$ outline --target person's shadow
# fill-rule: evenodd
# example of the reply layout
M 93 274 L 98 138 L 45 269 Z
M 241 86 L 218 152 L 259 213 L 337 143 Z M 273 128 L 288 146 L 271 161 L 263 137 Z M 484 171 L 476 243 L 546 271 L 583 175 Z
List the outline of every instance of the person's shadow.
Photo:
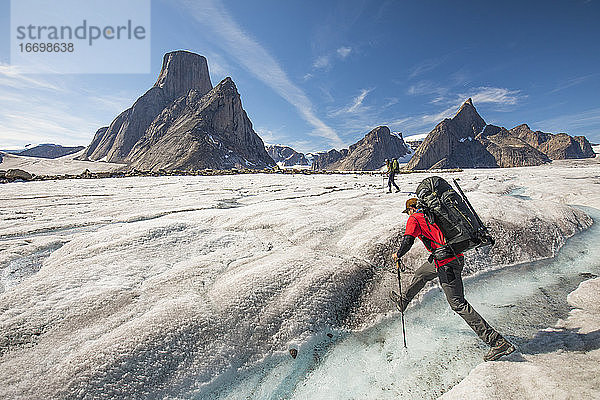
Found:
M 550 328 L 538 331 L 532 339 L 528 339 L 515 336 L 507 336 L 507 339 L 518 346 L 516 352 L 504 358 L 504 360 L 517 362 L 526 361 L 522 356 L 524 354 L 530 354 L 530 355 L 551 353 L 560 350 L 571 352 L 585 352 L 600 349 L 600 330 L 596 330 L 588 333 L 579 333 L 580 328 L 574 329 Z

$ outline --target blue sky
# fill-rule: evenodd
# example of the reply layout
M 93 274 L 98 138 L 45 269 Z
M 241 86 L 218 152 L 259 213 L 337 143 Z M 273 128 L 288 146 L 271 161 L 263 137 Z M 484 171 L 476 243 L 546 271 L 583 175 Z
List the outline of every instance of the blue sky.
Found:
M 303 152 L 345 147 L 363 137 L 370 129 L 383 124 L 408 136 L 429 132 L 443 118 L 452 116 L 469 96 L 486 122 L 511 128 L 525 122 L 534 130 L 585 136 L 592 142 L 600 143 L 600 23 L 600 5 L 597 0 L 547 1 L 298 1 L 220 1 L 152 0 L 151 47 L 151 74 L 88 74 L 28 75 L 10 66 L 10 23 L 9 0 L 0 1 L 0 148 L 17 148 L 29 143 L 56 143 L 64 145 L 88 145 L 96 129 L 105 126 L 155 83 L 165 52 L 183 48 L 207 56 L 213 85 L 231 75 L 255 129 L 265 142 L 287 144 Z

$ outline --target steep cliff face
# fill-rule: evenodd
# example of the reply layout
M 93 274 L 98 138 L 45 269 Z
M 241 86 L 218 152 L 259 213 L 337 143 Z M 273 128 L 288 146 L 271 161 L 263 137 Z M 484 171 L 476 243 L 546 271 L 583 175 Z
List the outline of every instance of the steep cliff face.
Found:
M 547 155 L 550 159 L 554 160 L 576 158 L 593 158 L 595 155 L 590 144 L 584 136 L 572 137 L 565 133 L 554 134 L 531 130 L 527 124 L 523 124 L 511 129 L 510 132 Z
M 230 78 L 225 79 L 213 89 L 211 84 L 206 58 L 183 50 L 165 54 L 161 71 L 154 86 L 136 101 L 132 107 L 122 113 L 106 128 L 99 129 L 82 159 L 115 161 L 128 163 L 130 167 L 144 170 L 173 169 L 217 169 L 246 168 L 261 169 L 276 164 L 267 154 L 262 141 L 254 131 L 247 115 L 243 108 L 236 86 Z
M 472 98 L 468 98 L 463 104 L 457 113 L 452 119 L 453 124 L 457 131 L 464 135 L 466 135 L 461 137 L 474 137 L 481 133 L 486 124 L 482 117 L 478 113 L 472 102 Z
M 585 136 L 573 136 L 573 140 L 575 140 L 579 145 L 582 155 L 583 158 L 593 158 L 597 155 L 596 154 L 593 149 L 591 144 L 587 139 Z
M 247 168 L 260 169 L 275 165 L 274 161 L 268 156 L 262 141 L 254 131 L 250 121 L 242 107 L 240 96 L 234 83 L 230 78 L 226 78 L 207 94 L 203 94 L 201 90 L 193 90 L 163 110 L 159 116 L 152 122 L 146 133 L 133 148 L 126 160 L 134 168 L 146 170 L 171 169 L 199 169 L 210 168 L 214 169 Z
M 92 153 L 94 151 L 97 149 L 100 143 L 103 139 L 109 127 L 108 126 L 106 127 L 102 127 L 97 130 L 93 138 L 91 143 L 86 148 L 83 155 L 79 158 L 86 160 L 90 159 L 89 157 Z
M 83 159 L 96 160 L 104 159 L 110 162 L 123 162 L 136 143 L 144 134 L 154 119 L 174 100 L 186 94 L 193 89 L 204 94 L 212 89 L 207 62 L 203 56 L 185 51 L 175 51 L 164 55 L 162 69 L 155 85 L 137 100 L 131 107 L 120 114 L 103 133 L 97 132 L 96 136 L 81 158 Z
M 398 158 L 400 159 L 409 155 L 412 153 L 411 149 L 404 143 L 401 134 L 392 134 L 387 126 L 379 126 L 366 134 L 364 138 L 349 147 L 346 151 L 338 152 L 333 150 L 318 158 L 313 164 L 313 169 L 340 170 L 352 171 L 371 170 L 379 170 L 385 163 L 385 159 Z
M 165 97 L 169 99 L 175 99 L 185 94 L 193 89 L 203 94 L 208 93 L 213 87 L 210 78 L 208 66 L 206 58 L 197 54 L 185 51 L 176 51 L 165 54 L 160 74 L 154 86 L 161 89 Z

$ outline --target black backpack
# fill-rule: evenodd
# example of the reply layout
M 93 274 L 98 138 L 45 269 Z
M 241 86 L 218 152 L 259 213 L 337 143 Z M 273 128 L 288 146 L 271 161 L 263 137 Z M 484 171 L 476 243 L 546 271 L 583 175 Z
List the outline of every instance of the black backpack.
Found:
M 424 179 L 418 186 L 416 191 L 418 200 L 417 207 L 422 209 L 427 218 L 434 221 L 442 232 L 451 251 L 456 254 L 475 248 L 494 244 L 494 240 L 489 234 L 487 229 L 479 218 L 455 179 L 454 182 L 460 193 L 456 192 L 449 183 L 440 177 L 433 176 Z

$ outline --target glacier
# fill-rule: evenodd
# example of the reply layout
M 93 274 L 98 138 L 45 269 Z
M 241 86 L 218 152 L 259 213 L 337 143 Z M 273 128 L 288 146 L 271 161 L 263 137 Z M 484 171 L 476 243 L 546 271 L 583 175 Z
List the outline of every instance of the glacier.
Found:
M 379 174 L 287 175 L 260 174 L 206 177 L 161 177 L 23 182 L 0 185 L 0 229 L 0 380 L 0 398 L 391 398 L 399 394 L 435 398 L 461 381 L 478 365 L 485 350 L 459 318 L 452 314 L 433 283 L 407 311 L 409 350 L 401 349 L 397 314 L 387 298 L 387 291 L 397 286 L 390 258 L 403 232 L 406 216 L 401 213 L 405 201 L 426 174 L 409 174 L 396 177 L 403 194 L 386 194 Z M 496 246 L 467 254 L 466 298 L 502 332 L 524 345 L 539 329 L 565 317 L 569 304 L 559 302 L 581 282 L 580 273 L 599 273 L 597 251 L 581 243 L 599 238 L 593 222 L 600 208 L 598 159 L 561 161 L 538 167 L 436 173 L 450 181 L 455 177 L 498 241 Z M 411 271 L 420 265 L 427 252 L 417 244 L 404 259 Z M 535 308 L 532 318 L 513 319 L 511 311 L 526 313 Z M 546 310 L 538 305 L 549 298 L 560 305 Z M 299 350 L 296 360 L 288 355 L 291 348 Z M 563 257 L 573 260 L 554 263 Z

